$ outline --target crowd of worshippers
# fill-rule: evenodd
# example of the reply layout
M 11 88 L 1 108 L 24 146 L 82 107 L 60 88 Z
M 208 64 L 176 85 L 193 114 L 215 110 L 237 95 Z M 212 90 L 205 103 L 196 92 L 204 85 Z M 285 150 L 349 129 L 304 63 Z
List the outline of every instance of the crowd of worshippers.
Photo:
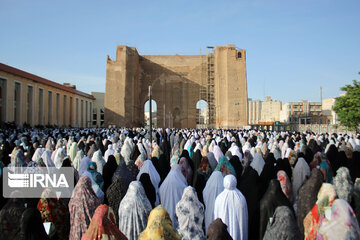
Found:
M 0 129 L 1 153 L 0 170 L 22 168 L 25 173 L 35 172 L 38 167 L 73 168 L 76 183 L 71 198 L 49 197 L 52 189 L 45 189 L 40 198 L 4 198 L 0 195 L 0 239 L 129 239 L 133 240 L 174 239 L 194 240 L 211 239 L 257 240 L 266 239 L 360 239 L 360 136 L 348 134 L 281 132 L 242 130 L 155 129 L 151 132 L 145 128 L 55 129 Z M 51 228 L 45 232 L 44 223 L 51 222 Z

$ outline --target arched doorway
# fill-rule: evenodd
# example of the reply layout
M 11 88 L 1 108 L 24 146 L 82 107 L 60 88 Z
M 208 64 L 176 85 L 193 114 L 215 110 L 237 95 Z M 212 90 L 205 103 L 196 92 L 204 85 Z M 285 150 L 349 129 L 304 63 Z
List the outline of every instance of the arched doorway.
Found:
M 201 99 L 196 104 L 196 128 L 207 128 L 209 124 L 209 112 L 208 103 L 205 101 Z
M 145 102 L 144 107 L 144 126 L 149 126 L 150 124 L 150 107 L 149 100 Z M 151 100 L 152 104 L 151 103 L 152 121 L 152 126 L 156 128 L 157 126 L 157 104 L 155 100 Z

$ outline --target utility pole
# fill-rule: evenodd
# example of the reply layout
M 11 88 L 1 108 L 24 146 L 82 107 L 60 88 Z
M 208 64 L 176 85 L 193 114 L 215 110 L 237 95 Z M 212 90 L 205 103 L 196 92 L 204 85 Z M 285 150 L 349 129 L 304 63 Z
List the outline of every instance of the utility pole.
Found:
M 169 112 L 169 122 L 168 123 L 170 129 L 171 127 L 171 112 Z
M 149 94 L 148 92 L 149 100 L 149 126 L 150 140 L 151 146 L 152 144 L 152 88 L 153 87 L 149 86 Z
M 164 130 L 166 127 L 166 104 L 163 105 L 164 109 L 163 113 L 164 111 L 163 115 L 164 114 L 163 118 L 164 124 Z

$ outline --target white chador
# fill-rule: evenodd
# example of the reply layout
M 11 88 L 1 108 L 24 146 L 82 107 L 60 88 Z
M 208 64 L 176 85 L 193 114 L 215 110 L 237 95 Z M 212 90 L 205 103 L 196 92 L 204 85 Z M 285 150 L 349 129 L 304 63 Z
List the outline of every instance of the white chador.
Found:
M 178 223 L 175 217 L 175 213 L 176 205 L 181 199 L 183 194 L 184 189 L 187 187 L 187 182 L 184 176 L 181 171 L 179 164 L 173 164 L 170 171 L 164 181 L 161 185 L 159 189 L 160 201 L 164 209 L 166 209 L 173 223 L 174 228 L 177 229 L 178 227 Z
M 210 224 L 214 219 L 214 206 L 216 197 L 224 190 L 224 180 L 221 172 L 219 171 L 214 171 L 209 178 L 203 191 L 203 196 L 205 207 L 205 228 L 206 234 Z
M 242 240 L 248 240 L 248 213 L 246 200 L 242 193 L 236 188 L 237 182 L 236 177 L 230 174 L 224 177 L 224 191 L 218 195 L 215 201 L 214 218 L 221 218 L 223 222 L 228 226 L 228 231 L 233 239 Z
M 257 171 L 258 175 L 260 176 L 262 171 L 265 164 L 265 162 L 261 155 L 259 153 L 255 153 L 254 158 L 251 164 L 250 165 L 253 169 Z
M 151 182 L 155 189 L 156 193 L 156 199 L 155 206 L 159 205 L 159 184 L 161 180 L 160 176 L 153 164 L 151 160 L 145 160 L 137 176 L 137 181 L 139 181 L 142 174 L 145 173 L 149 174 Z

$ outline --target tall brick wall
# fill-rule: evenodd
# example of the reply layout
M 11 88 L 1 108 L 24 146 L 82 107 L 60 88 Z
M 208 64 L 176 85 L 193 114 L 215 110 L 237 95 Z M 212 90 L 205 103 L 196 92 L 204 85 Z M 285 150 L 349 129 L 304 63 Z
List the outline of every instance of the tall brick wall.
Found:
M 125 46 L 118 46 L 115 62 L 108 58 L 107 62 L 106 77 L 105 110 L 105 126 L 112 124 L 119 126 L 142 126 L 144 122 L 144 105 L 148 98 L 148 86 L 151 85 L 153 90 L 153 98 L 157 104 L 157 123 L 159 127 L 169 126 L 169 115 L 172 116 L 173 127 L 180 128 L 196 128 L 196 103 L 203 98 L 200 90 L 207 88 L 207 72 L 206 68 L 207 60 L 206 55 L 139 55 L 136 49 Z M 216 47 L 215 54 L 216 63 L 219 67 L 217 76 L 221 81 L 215 89 L 219 96 L 218 106 L 221 113 L 216 121 L 216 127 L 240 127 L 247 124 L 247 98 L 245 54 L 244 50 L 235 50 L 234 46 Z M 237 51 L 242 51 L 242 59 L 236 59 Z M 231 106 L 229 102 L 237 102 L 237 105 Z M 166 115 L 164 124 L 164 110 Z

